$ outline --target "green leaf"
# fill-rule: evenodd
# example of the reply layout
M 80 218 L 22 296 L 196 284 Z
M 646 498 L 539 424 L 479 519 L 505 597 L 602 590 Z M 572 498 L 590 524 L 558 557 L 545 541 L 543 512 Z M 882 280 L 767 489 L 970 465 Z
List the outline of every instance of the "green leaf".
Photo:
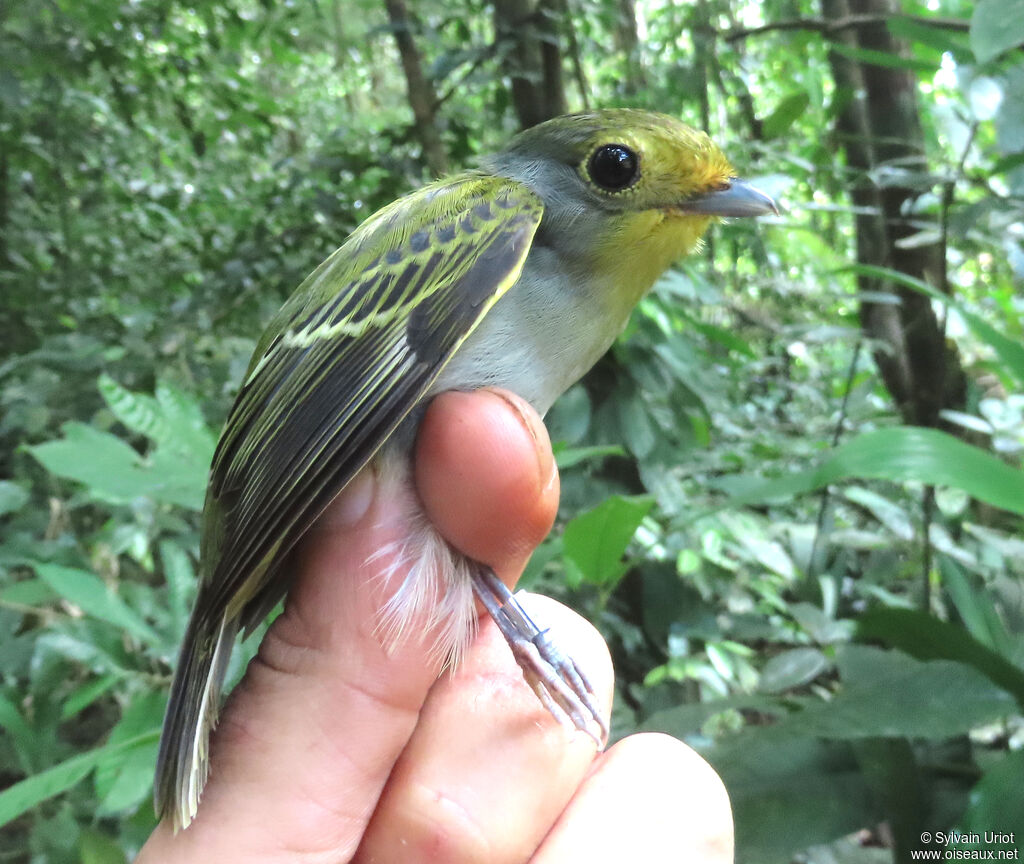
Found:
M 154 730 L 153 739 L 133 749 L 117 762 L 97 766 L 96 779 L 97 793 L 101 798 L 96 815 L 108 815 L 134 812 L 152 793 L 154 774 L 159 746 L 159 730 Z M 112 778 L 101 785 L 100 778 L 107 776 Z
M 1015 64 L 1006 69 L 1001 77 L 1004 96 L 1003 102 L 994 120 L 999 147 L 1004 155 L 1017 154 L 1024 150 L 1024 64 Z M 1007 178 L 1011 184 L 1011 193 L 1020 196 L 1024 181 L 1020 171 L 1013 171 Z M 1011 257 L 1014 271 L 1019 275 L 1023 269 L 1020 262 L 1021 250 L 1019 242 L 1008 248 L 1017 250 L 1017 254 Z
M 832 617 L 823 609 L 817 605 L 805 602 L 791 602 L 788 606 L 788 612 L 799 625 L 802 630 L 819 645 L 828 645 L 847 642 L 851 639 L 853 622 L 848 619 L 836 619 Z
M 115 760 L 98 763 L 94 781 L 97 795 L 100 799 L 99 814 L 104 815 L 134 810 L 151 792 L 158 746 L 159 731 L 166 703 L 165 694 L 161 691 L 149 691 L 137 694 L 132 702 L 128 705 L 108 738 L 108 744 L 114 745 L 120 742 L 134 740 L 151 735 L 150 740 Z
M 848 743 L 822 741 L 794 736 L 775 726 L 744 730 L 744 734 L 726 737 L 702 753 L 722 778 L 729 793 L 735 816 L 736 836 L 736 860 L 748 864 L 776 864 L 794 859 L 796 853 L 812 845 L 828 842 L 884 819 Z
M 7 480 L 0 480 L 0 516 L 16 512 L 22 508 L 28 501 L 30 496 L 27 490 L 17 484 Z
M 938 619 L 924 612 L 906 609 L 880 608 L 867 611 L 857 622 L 856 637 L 860 640 L 878 641 L 896 648 L 920 660 L 950 660 L 971 666 L 987 677 L 995 684 L 1013 695 L 1024 710 L 1024 671 L 999 654 L 977 640 L 961 627 Z
M 843 497 L 864 508 L 896 537 L 905 541 L 912 540 L 915 534 L 914 525 L 909 515 L 904 509 L 873 490 L 857 486 L 851 486 L 843 490 Z
M 40 579 L 34 578 L 26 578 L 13 583 L 0 590 L 0 599 L 9 603 L 35 607 L 43 606 L 53 601 L 56 595 L 51 587 Z
M 527 590 L 531 590 L 542 577 L 542 575 L 548 564 L 562 556 L 562 544 L 561 537 L 550 536 L 535 549 L 528 562 L 519 581 L 518 585 Z
M 648 496 L 625 497 L 616 495 L 610 497 L 593 509 L 574 518 L 566 526 L 563 537 L 564 555 L 586 582 L 606 587 L 613 586 L 628 568 L 622 559 L 628 545 L 640 524 L 653 507 L 654 499 Z
M 971 47 L 979 63 L 986 63 L 1008 50 L 1024 43 L 1024 0 L 979 0 L 971 17 L 970 38 Z
M 807 91 L 803 90 L 786 95 L 763 122 L 763 134 L 766 139 L 778 138 L 787 133 L 795 121 L 805 113 L 810 103 L 810 97 Z
M 130 430 L 153 439 L 158 439 L 160 423 L 155 399 L 145 394 L 133 393 L 122 386 L 104 372 L 98 379 L 97 386 L 102 396 L 116 418 Z
M 91 634 L 83 634 L 79 637 L 58 629 L 52 629 L 38 636 L 35 641 L 36 653 L 42 658 L 47 658 L 51 655 L 74 661 L 90 668 L 101 674 L 114 671 L 128 674 L 129 670 L 123 668 L 119 662 L 120 658 L 116 658 L 99 646 L 90 638 Z
M 141 496 L 197 511 L 201 509 L 205 491 L 208 463 L 200 463 L 168 447 L 159 447 L 146 459 L 119 438 L 82 423 L 70 422 L 62 426 L 64 438 L 25 448 L 48 470 L 57 475 L 84 484 L 92 496 L 116 504 L 128 504 Z
M 206 468 L 212 459 L 216 439 L 204 420 L 200 406 L 195 398 L 163 381 L 158 383 L 155 398 L 146 394 L 129 391 L 104 373 L 98 381 L 99 390 L 113 413 L 128 428 L 149 438 L 162 448 L 168 449 L 191 464 Z
M 761 673 L 759 688 L 763 693 L 780 693 L 809 683 L 831 667 L 831 663 L 818 648 L 801 647 L 785 651 L 771 658 L 765 665 Z
M 186 394 L 162 383 L 158 384 L 156 397 L 131 392 L 104 374 L 97 385 L 114 415 L 132 431 L 146 435 L 157 445 L 144 457 L 116 436 L 81 423 L 71 422 L 61 427 L 65 438 L 26 448 L 53 474 L 84 484 L 92 495 L 110 503 L 127 504 L 141 497 L 198 511 L 202 508 L 208 471 L 215 445 L 214 436 L 204 422 L 198 403 Z
M 913 860 L 904 850 L 920 849 L 923 830 L 926 826 L 927 811 L 935 792 L 930 797 L 926 792 L 923 774 L 914 747 L 907 738 L 892 737 L 888 738 L 864 738 L 853 742 L 853 749 L 864 777 L 873 793 L 873 797 L 884 809 L 889 829 L 893 836 L 893 861 Z
M 124 759 L 136 748 L 159 741 L 159 730 L 153 730 L 135 738 L 115 744 L 102 746 L 67 760 L 45 771 L 27 778 L 0 792 L 0 827 L 9 823 L 43 801 L 69 790 L 83 779 L 100 764 L 111 764 Z
M 893 282 L 921 293 L 956 310 L 973 334 L 992 348 L 1007 371 L 1011 372 L 1019 385 L 1024 383 L 1024 345 L 1020 341 L 999 331 L 978 315 L 969 310 L 966 306 L 955 298 L 944 294 L 926 282 L 892 269 L 870 265 L 857 265 L 843 269 L 838 272 L 851 272 Z
M 612 456 L 623 456 L 627 453 L 621 445 L 600 445 L 581 447 L 569 447 L 555 445 L 554 450 L 558 470 L 564 470 L 586 461 L 597 460 Z
M 730 506 L 765 502 L 804 494 L 836 482 L 853 478 L 869 478 L 899 482 L 916 482 L 962 489 L 976 499 L 1017 514 L 1024 515 L 1024 471 L 1016 470 L 999 459 L 940 431 L 916 427 L 898 427 L 867 432 L 837 448 L 818 466 L 770 480 L 758 480 L 728 478 L 718 484 L 731 493 Z
M 173 620 L 175 639 L 184 632 L 188 617 L 192 598 L 196 588 L 196 578 L 189 555 L 177 544 L 169 540 L 160 542 L 160 554 L 164 569 Z
M 162 380 L 157 383 L 156 399 L 167 425 L 167 436 L 157 439 L 164 445 L 170 444 L 189 456 L 192 462 L 207 468 L 212 460 L 216 444 L 216 435 L 205 422 L 199 402 L 191 395 L 174 387 L 167 382 Z
M 623 437 L 627 446 L 634 456 L 641 460 L 651 454 L 657 442 L 654 425 L 646 406 L 640 398 L 634 397 L 621 400 L 618 405 L 618 418 Z
M 948 52 L 955 56 L 962 54 L 967 50 L 967 43 L 966 34 L 952 31 L 939 26 L 917 21 L 907 17 L 894 16 L 887 18 L 886 25 L 892 34 L 905 40 L 922 44 L 940 53 Z
M 925 75 L 933 75 L 938 67 L 936 62 L 925 61 L 915 58 L 908 58 L 882 51 L 853 47 L 834 42 L 829 45 L 831 51 L 863 64 L 906 70 Z
M 779 701 L 763 695 L 751 694 L 739 694 L 726 698 L 700 702 L 685 703 L 654 712 L 639 726 L 640 731 L 658 731 L 680 738 L 684 738 L 700 731 L 701 727 L 711 718 L 726 711 L 747 710 L 772 716 L 785 715 L 787 711 Z
M 1018 712 L 1018 707 L 1010 695 L 972 667 L 947 660 L 919 661 L 899 652 L 859 645 L 845 645 L 837 648 L 837 660 L 842 686 L 830 702 L 812 703 L 782 721 L 790 733 L 836 739 L 855 739 L 879 737 L 943 738 L 966 733 L 976 726 L 1002 720 Z
M 201 511 L 205 496 L 209 465 L 209 461 L 195 461 L 168 447 L 158 447 L 151 455 L 149 461 L 149 487 L 146 493 L 155 500 L 178 505 L 196 512 Z
M 6 732 L 18 758 L 19 765 L 25 773 L 30 773 L 34 769 L 35 758 L 38 754 L 39 744 L 37 736 L 16 705 L 0 695 L 0 728 Z
M 146 493 L 147 485 L 140 469 L 142 458 L 134 449 L 117 437 L 79 422 L 70 422 L 62 425 L 63 439 L 28 447 L 28 451 L 51 473 L 82 483 L 98 496 L 117 503 L 126 503 Z
M 1015 152 L 997 159 L 991 168 L 991 173 L 994 174 L 1008 173 L 1019 167 L 1024 166 L 1024 152 Z
M 1013 834 L 1013 840 L 1006 839 L 1001 842 L 992 842 L 991 847 L 998 848 L 1016 849 L 1024 840 L 1024 783 L 1020 782 L 1024 774 L 1024 750 L 1005 753 L 994 766 L 989 769 L 971 791 L 970 805 L 960 822 L 962 831 L 980 833 L 997 831 L 1001 834 Z
M 94 702 L 125 677 L 123 673 L 116 672 L 106 674 L 87 682 L 73 691 L 65 701 L 61 710 L 61 720 L 67 720 L 76 715 Z
M 545 419 L 552 442 L 564 442 L 569 445 L 578 444 L 587 431 L 591 421 L 592 406 L 586 390 L 581 384 L 572 387 L 558 399 Z
M 679 313 L 689 326 L 709 339 L 720 344 L 728 350 L 735 352 L 752 359 L 758 356 L 756 350 L 750 343 L 739 336 L 732 330 L 702 321 L 698 318 L 687 314 L 684 309 Z
M 91 572 L 53 564 L 33 563 L 33 569 L 57 594 L 86 614 L 127 631 L 148 644 L 158 646 L 162 644 L 158 634 L 101 580 Z
M 86 828 L 82 831 L 79 841 L 79 848 L 80 864 L 127 864 L 127 857 L 116 841 L 92 828 Z
M 939 568 L 947 591 L 960 616 L 971 635 L 980 642 L 1004 656 L 1009 656 L 1013 649 L 1013 639 L 1007 631 L 996 609 L 991 596 L 987 592 L 974 590 L 968 580 L 967 576 L 957 563 L 946 555 L 938 557 Z

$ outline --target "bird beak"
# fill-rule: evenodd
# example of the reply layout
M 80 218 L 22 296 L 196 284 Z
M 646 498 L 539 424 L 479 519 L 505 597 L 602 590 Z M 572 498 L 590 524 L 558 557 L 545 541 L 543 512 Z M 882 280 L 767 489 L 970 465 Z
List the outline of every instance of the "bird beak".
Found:
M 684 212 L 729 217 L 752 217 L 770 213 L 778 215 L 779 211 L 772 198 L 749 184 L 736 178 L 730 178 L 725 187 L 676 205 L 679 210 Z

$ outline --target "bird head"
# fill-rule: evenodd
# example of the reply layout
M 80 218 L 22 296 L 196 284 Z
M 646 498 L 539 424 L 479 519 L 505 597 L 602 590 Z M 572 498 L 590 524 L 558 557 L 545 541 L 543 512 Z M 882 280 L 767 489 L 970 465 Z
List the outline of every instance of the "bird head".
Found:
M 721 217 L 745 217 L 777 212 L 773 199 L 741 180 L 721 150 L 706 134 L 666 115 L 635 109 L 611 109 L 560 117 L 528 129 L 512 140 L 506 148 L 485 161 L 484 169 L 525 182 L 544 201 L 545 213 L 536 239 L 572 261 L 580 262 L 586 276 L 607 275 L 626 287 L 633 303 L 672 262 L 694 250 L 711 221 Z

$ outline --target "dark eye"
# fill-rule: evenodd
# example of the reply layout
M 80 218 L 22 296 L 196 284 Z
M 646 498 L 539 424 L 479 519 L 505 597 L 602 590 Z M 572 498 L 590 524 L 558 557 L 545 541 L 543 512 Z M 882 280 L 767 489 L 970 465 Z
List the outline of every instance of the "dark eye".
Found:
M 610 144 L 599 147 L 591 156 L 588 165 L 588 172 L 592 181 L 601 188 L 611 191 L 620 191 L 635 183 L 639 177 L 639 157 L 632 149 L 620 144 Z

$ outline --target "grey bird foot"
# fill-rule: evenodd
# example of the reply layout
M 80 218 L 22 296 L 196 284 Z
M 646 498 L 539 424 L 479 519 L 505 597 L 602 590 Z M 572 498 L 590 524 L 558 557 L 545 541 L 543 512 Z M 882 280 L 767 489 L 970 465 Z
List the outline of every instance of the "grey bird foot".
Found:
M 565 727 L 574 728 L 591 736 L 600 748 L 607 742 L 609 729 L 596 700 L 594 690 L 586 675 L 573 659 L 561 652 L 545 630 L 538 628 L 503 582 L 488 567 L 480 566 L 473 575 L 474 590 L 506 639 L 527 682 L 547 710 Z

